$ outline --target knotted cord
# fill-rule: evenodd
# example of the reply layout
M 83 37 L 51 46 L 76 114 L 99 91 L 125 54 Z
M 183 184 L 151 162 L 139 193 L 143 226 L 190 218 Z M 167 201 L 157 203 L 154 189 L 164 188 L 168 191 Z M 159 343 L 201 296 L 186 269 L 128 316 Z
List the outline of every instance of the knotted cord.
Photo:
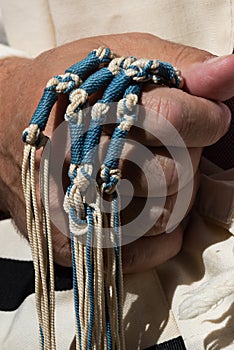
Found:
M 123 279 L 121 257 L 121 240 L 120 197 L 117 187 L 121 174 L 119 162 L 126 137 L 137 118 L 137 103 L 144 83 L 149 82 L 175 87 L 182 87 L 182 79 L 179 72 L 171 64 L 157 60 L 139 59 L 132 57 L 117 57 L 107 48 L 100 47 L 90 53 L 86 58 L 67 69 L 64 74 L 53 77 L 48 82 L 41 99 L 28 127 L 23 133 L 22 137 L 25 145 L 22 169 L 22 182 L 25 199 L 28 236 L 32 251 L 35 273 L 35 285 L 36 301 L 42 350 L 56 350 L 55 323 L 55 299 L 52 240 L 49 205 L 49 155 L 45 158 L 40 177 L 40 196 L 36 194 L 35 159 L 37 149 L 48 143 L 48 138 L 43 134 L 52 108 L 56 102 L 59 94 L 68 94 L 70 99 L 64 116 L 69 125 L 71 142 L 69 175 L 70 181 L 64 200 L 64 208 L 68 215 L 71 245 L 73 278 L 74 301 L 76 324 L 76 350 L 93 349 L 125 349 L 123 318 Z M 101 137 L 103 124 L 113 102 L 117 102 L 117 121 L 98 179 L 94 173 L 94 167 L 98 145 Z M 88 130 L 85 134 L 86 109 L 90 96 L 104 87 L 103 97 L 93 105 Z M 111 209 L 109 218 L 104 214 L 103 203 L 103 195 L 108 195 Z M 104 249 L 106 242 L 108 246 L 104 260 Z

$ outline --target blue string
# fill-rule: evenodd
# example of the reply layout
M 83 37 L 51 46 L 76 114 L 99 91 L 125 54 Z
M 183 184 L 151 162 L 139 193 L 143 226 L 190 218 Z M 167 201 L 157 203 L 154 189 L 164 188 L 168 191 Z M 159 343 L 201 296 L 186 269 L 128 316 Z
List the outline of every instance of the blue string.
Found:
M 37 124 L 42 132 L 43 131 L 44 131 L 47 122 L 52 108 L 58 98 L 57 93 L 46 88 L 36 110 L 35 111 L 30 122 L 30 126 L 32 124 Z
M 104 56 L 101 60 L 96 54 L 96 50 L 94 50 L 88 54 L 88 56 L 82 60 L 76 63 L 67 69 L 66 72 L 76 74 L 82 79 L 84 78 L 86 74 L 99 68 L 100 64 L 108 63 L 110 60 L 110 50 L 108 47 Z
M 120 128 L 116 127 L 112 135 L 112 137 L 109 145 L 104 163 L 107 167 L 112 168 L 116 168 L 118 165 L 119 160 L 123 147 L 127 134 L 128 136 L 128 131 L 119 129 Z
M 69 126 L 71 141 L 71 147 L 70 151 L 71 161 L 70 159 L 71 164 L 76 164 L 76 165 L 80 164 L 82 155 L 82 150 L 85 136 L 84 131 L 84 123 L 76 124 L 69 122 Z
M 56 75 L 58 76 L 54 76 L 54 78 L 58 79 L 59 83 L 66 82 L 70 82 L 70 83 L 66 89 L 61 93 L 65 94 L 68 93 L 73 89 L 76 87 L 76 83 L 73 78 L 69 75 L 70 76 L 66 76 Z M 56 88 L 57 84 L 55 84 L 51 86 L 50 85 L 49 89 L 54 90 Z
M 103 127 L 100 123 L 102 118 L 99 119 L 101 120 L 91 120 L 89 129 L 87 132 L 84 144 L 82 155 L 83 155 L 82 159 L 81 164 L 89 163 L 93 163 L 95 155 L 97 150 L 97 146 L 99 143 Z
M 110 175 L 110 170 L 118 168 L 119 161 L 128 132 L 127 130 L 123 130 L 118 127 L 121 122 L 125 120 L 124 115 L 119 121 L 113 133 L 107 152 L 104 162 L 105 168 L 105 180 L 104 189 L 108 189 L 117 184 L 118 180 Z M 138 97 L 142 89 L 142 84 L 135 83 L 129 86 L 126 90 L 124 94 L 124 99 L 129 93 L 136 94 Z M 136 121 L 137 117 L 134 111 L 129 111 L 125 105 L 124 114 L 129 115 Z
M 174 68 L 170 63 L 159 61 L 158 74 L 161 77 L 164 82 L 171 81 L 174 77 Z
M 106 116 L 107 115 L 103 115 L 97 119 L 91 119 L 89 130 L 87 132 L 86 137 L 84 141 L 83 152 L 82 164 L 89 163 L 93 163 L 97 148 L 96 148 L 100 141 L 100 137 L 102 132 L 103 126 L 103 122 Z M 103 95 L 103 98 L 96 103 L 109 104 L 112 102 L 117 102 L 123 95 L 126 90 L 126 88 L 132 80 L 132 78 L 126 75 L 125 71 L 121 69 L 121 71 L 111 82 L 108 86 Z
M 114 78 L 108 86 L 104 93 L 101 102 L 106 103 L 117 102 L 123 96 L 124 92 L 128 86 L 132 81 L 132 79 L 130 76 L 126 75 L 125 71 L 122 69 L 117 76 L 114 77 Z
M 180 86 L 180 82 L 181 82 L 180 78 L 176 75 L 174 67 L 169 63 L 168 62 L 158 61 L 160 60 L 156 61 L 159 63 L 158 71 L 156 75 L 157 80 L 159 84 L 163 84 L 169 86 L 173 86 L 177 88 Z
M 149 80 L 152 76 L 151 66 L 153 62 L 152 60 L 149 60 L 147 64 L 143 67 L 140 67 L 134 64 L 134 63 L 129 66 L 128 69 L 133 69 L 139 73 L 135 74 L 135 79 L 144 77 L 145 82 L 146 81 Z
M 73 118 L 69 118 L 69 125 L 71 136 L 71 163 L 79 165 L 81 163 L 82 155 L 87 147 L 87 140 L 86 145 L 83 146 L 85 139 L 90 139 L 90 131 L 87 131 L 89 135 L 85 138 L 84 135 L 84 123 L 78 124 L 73 122 Z M 104 67 L 99 71 L 96 72 L 87 78 L 85 82 L 79 88 L 86 91 L 90 95 L 98 91 L 102 87 L 108 84 L 113 77 L 113 75 L 108 68 Z M 99 139 L 94 145 L 94 146 L 99 143 Z M 82 109 L 85 107 L 81 106 L 78 110 Z M 75 91 L 73 89 L 72 93 Z
M 42 350 L 44 350 L 44 336 L 43 332 L 42 327 L 43 326 L 39 325 L 39 330 L 40 334 L 41 344 Z
M 112 72 L 106 67 L 104 67 L 91 75 L 87 78 L 83 84 L 79 87 L 87 92 L 89 96 L 96 92 L 101 88 L 108 84 L 112 79 L 114 76 Z

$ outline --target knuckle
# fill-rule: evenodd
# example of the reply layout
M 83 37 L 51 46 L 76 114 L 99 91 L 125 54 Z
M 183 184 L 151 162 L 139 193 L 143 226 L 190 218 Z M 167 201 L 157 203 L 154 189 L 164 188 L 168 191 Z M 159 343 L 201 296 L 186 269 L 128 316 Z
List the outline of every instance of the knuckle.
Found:
M 169 196 L 171 197 L 167 197 L 166 203 L 159 218 L 156 222 L 154 226 L 154 230 L 155 234 L 159 234 L 164 233 L 167 227 L 167 224 L 169 220 L 173 210 L 174 204 L 173 196 Z
M 131 249 L 131 243 L 130 245 L 123 247 L 122 258 L 122 265 L 124 272 L 128 272 L 134 270 L 134 268 L 138 263 L 139 265 L 139 257 L 136 256 L 138 255 L 134 248 Z
M 171 195 L 177 191 L 178 185 L 178 177 L 176 161 L 175 160 L 170 158 L 164 157 L 163 162 L 163 168 L 165 176 L 167 187 L 167 195 Z
M 184 45 L 178 44 L 176 45 L 175 56 L 175 63 L 178 67 L 183 66 L 184 66 L 188 63 L 190 63 L 194 61 L 195 60 L 194 55 L 195 51 L 192 47 Z
M 182 248 L 183 238 L 183 232 L 182 227 L 179 227 L 176 231 L 176 236 L 174 237 L 173 244 L 171 244 L 171 250 L 170 255 L 171 258 L 175 256 L 179 253 Z
M 183 92 L 172 88 L 160 87 L 157 93 L 152 91 L 147 98 L 145 106 L 147 112 L 147 107 L 154 112 L 155 116 L 154 120 L 156 125 L 155 126 L 159 133 L 165 133 L 165 129 L 168 133 L 168 138 L 167 142 L 170 143 L 170 131 L 167 124 L 169 122 L 177 131 L 179 133 L 181 132 L 182 128 L 186 127 L 187 121 L 186 116 L 187 118 L 188 113 L 187 108 L 187 104 L 183 101 L 185 101 L 185 97 Z
M 163 209 L 161 216 L 159 218 L 156 222 L 153 228 L 153 231 L 154 235 L 158 235 L 164 232 L 165 232 L 167 224 L 167 221 L 168 223 L 170 217 L 171 211 L 167 209 Z
M 212 106 L 217 108 L 210 108 L 210 117 L 208 120 L 207 131 L 209 136 L 208 138 L 208 142 L 206 143 L 212 144 L 218 141 L 227 131 L 227 125 L 223 120 L 223 116 L 224 112 L 223 108 L 218 104 L 214 104 L 216 105 Z

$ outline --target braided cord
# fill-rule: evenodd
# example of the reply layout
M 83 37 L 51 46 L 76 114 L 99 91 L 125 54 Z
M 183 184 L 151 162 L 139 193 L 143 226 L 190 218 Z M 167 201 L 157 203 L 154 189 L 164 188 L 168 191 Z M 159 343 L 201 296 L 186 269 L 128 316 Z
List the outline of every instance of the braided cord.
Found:
M 125 90 L 129 83 L 129 77 L 125 78 L 125 75 L 122 67 L 132 63 L 134 59 L 133 57 L 131 60 L 122 58 L 121 60 L 116 60 L 119 66 L 118 73 L 108 86 L 103 95 L 102 99 L 96 102 L 92 109 L 91 114 L 91 120 L 84 143 L 83 150 L 83 157 L 81 163 L 83 164 L 90 163 L 94 163 L 96 148 L 100 142 L 100 138 L 102 131 L 104 121 L 105 122 L 109 109 L 110 103 L 119 101 L 119 96 L 122 96 Z M 107 69 L 113 66 L 113 62 L 112 61 Z M 116 65 L 114 73 L 116 74 Z

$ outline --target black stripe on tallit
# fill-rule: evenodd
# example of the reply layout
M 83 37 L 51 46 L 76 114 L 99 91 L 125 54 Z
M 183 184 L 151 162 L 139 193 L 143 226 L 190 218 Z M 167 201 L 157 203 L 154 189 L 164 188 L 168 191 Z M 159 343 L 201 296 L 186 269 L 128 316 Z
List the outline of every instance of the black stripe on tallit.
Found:
M 144 350 L 186 350 L 186 348 L 182 337 L 180 335 L 179 337 L 172 339 L 163 343 L 152 346 Z
M 27 297 L 35 291 L 34 284 L 34 274 L 33 263 L 30 261 L 23 261 L 0 258 L 0 311 L 12 311 L 16 310 Z M 58 265 L 55 265 L 55 291 L 63 291 L 72 289 L 72 272 L 71 268 L 62 267 Z

